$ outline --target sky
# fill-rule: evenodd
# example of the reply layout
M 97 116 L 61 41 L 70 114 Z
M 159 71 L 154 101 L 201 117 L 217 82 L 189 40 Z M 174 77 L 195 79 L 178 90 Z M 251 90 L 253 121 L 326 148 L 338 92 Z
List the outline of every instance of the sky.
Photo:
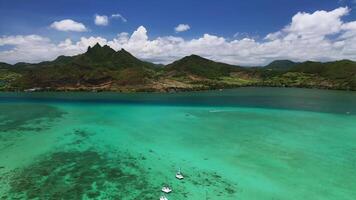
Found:
M 100 0 L 63 0 L 59 1 L 37 0 L 0 0 L 0 62 L 14 63 L 19 62 L 36 62 L 52 60 L 61 55 L 74 55 L 85 52 L 88 47 L 97 44 L 108 45 L 117 51 L 123 48 L 141 59 L 153 62 L 166 64 L 191 54 L 195 54 L 217 61 L 246 66 L 261 66 L 278 59 L 289 59 L 295 61 L 330 61 L 344 59 L 356 60 L 356 0 L 251 0 L 247 1 L 233 0 Z

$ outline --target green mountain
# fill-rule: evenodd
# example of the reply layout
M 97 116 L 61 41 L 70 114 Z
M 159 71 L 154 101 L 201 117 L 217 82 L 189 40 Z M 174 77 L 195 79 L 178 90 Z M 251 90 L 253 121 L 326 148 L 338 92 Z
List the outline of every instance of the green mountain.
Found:
M 7 68 L 11 67 L 11 65 L 3 62 L 0 62 L 0 69 L 9 69 Z
M 12 83 L 12 87 L 23 89 L 30 88 L 63 88 L 72 89 L 79 88 L 85 90 L 88 88 L 96 87 L 101 88 L 115 87 L 115 85 L 136 85 L 143 84 L 154 74 L 155 66 L 154 64 L 142 61 L 136 58 L 128 52 L 123 49 L 117 52 L 107 46 L 102 47 L 98 44 L 93 47 L 88 49 L 86 53 L 75 56 L 60 56 L 53 61 L 43 62 L 36 64 L 32 64 L 22 63 L 14 65 L 14 69 L 11 71 L 21 74 L 21 77 Z
M 230 73 L 239 70 L 239 67 L 223 63 L 215 62 L 205 58 L 196 55 L 192 55 L 183 58 L 168 65 L 167 65 L 165 70 L 172 73 L 176 73 L 177 76 L 194 75 L 206 78 L 216 79 L 222 76 L 229 76 Z
M 327 79 L 334 84 L 337 84 L 340 89 L 347 89 L 351 90 L 351 89 L 355 90 L 356 86 L 356 62 L 348 60 L 343 60 L 339 61 L 329 62 L 324 63 L 316 62 L 312 62 L 310 61 L 298 64 L 289 71 L 294 72 L 299 72 L 316 75 Z
M 75 56 L 60 56 L 53 61 L 40 63 L 36 66 L 59 66 L 72 65 L 84 67 L 100 67 L 113 69 L 122 68 L 153 68 L 155 65 L 151 63 L 145 62 L 138 59 L 122 48 L 120 51 L 116 51 L 106 45 L 102 47 L 98 44 L 92 47 L 89 47 L 86 53 Z
M 288 60 L 276 60 L 272 62 L 266 66 L 265 65 L 265 69 L 278 70 L 286 71 L 289 70 L 295 66 L 299 64 L 298 63 Z
M 348 60 L 343 60 L 339 61 L 329 62 L 324 63 L 316 62 L 312 62 L 310 61 L 299 64 L 292 68 L 291 71 L 295 71 L 309 73 L 316 74 L 333 79 L 342 79 L 350 77 L 355 76 L 356 72 L 356 63 L 352 61 Z
M 30 89 L 35 90 L 83 90 L 87 91 L 96 90 L 133 92 L 140 91 L 170 91 L 201 90 L 227 88 L 246 86 L 300 87 L 351 90 L 356 90 L 356 62 L 346 60 L 324 63 L 316 62 L 310 62 L 296 63 L 286 60 L 275 61 L 263 68 L 253 68 L 241 67 L 213 61 L 196 55 L 188 56 L 165 66 L 151 63 L 138 59 L 125 50 L 116 51 L 107 46 L 102 46 L 98 44 L 93 47 L 89 47 L 85 53 L 74 56 L 60 56 L 54 60 L 35 64 L 25 63 L 19 63 L 12 65 L 0 62 L 0 90 L 6 90 L 13 91 Z
M 98 44 L 91 48 L 89 47 L 86 53 L 75 57 L 72 62 L 80 66 L 102 67 L 114 69 L 119 68 L 147 68 L 154 67 L 154 64 L 142 61 L 138 59 L 125 50 L 123 49 L 117 52 L 112 49 L 106 45 L 102 47 Z

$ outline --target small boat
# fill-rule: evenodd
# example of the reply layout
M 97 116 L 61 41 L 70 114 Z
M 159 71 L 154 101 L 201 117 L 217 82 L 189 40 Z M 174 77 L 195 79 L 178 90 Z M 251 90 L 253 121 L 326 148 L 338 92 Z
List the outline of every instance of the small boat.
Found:
M 182 174 L 180 168 L 179 170 L 176 174 L 176 178 L 180 180 L 184 179 L 184 176 Z
M 164 195 L 163 194 L 160 198 L 160 200 L 168 200 L 168 198 Z
M 162 188 L 162 192 L 166 193 L 167 194 L 173 191 L 172 190 L 169 186 L 165 186 Z

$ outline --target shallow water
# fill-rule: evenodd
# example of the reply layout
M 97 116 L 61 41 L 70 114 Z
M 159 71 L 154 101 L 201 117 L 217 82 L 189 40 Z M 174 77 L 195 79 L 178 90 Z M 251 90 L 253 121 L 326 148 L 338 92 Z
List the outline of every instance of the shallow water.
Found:
M 168 195 L 169 199 L 297 199 L 356 199 L 356 93 L 350 92 L 297 89 L 259 88 L 244 88 L 234 90 L 170 94 L 125 94 L 103 93 L 0 93 L 0 199 L 158 199 L 162 185 L 169 184 L 174 191 Z M 174 174 L 180 167 L 185 176 L 183 181 L 176 180 Z

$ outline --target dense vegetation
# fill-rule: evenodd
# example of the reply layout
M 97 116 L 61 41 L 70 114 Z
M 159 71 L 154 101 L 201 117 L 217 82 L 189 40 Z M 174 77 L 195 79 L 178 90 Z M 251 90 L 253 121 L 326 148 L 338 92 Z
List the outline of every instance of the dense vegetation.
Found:
M 264 67 L 267 69 L 278 70 L 282 70 L 286 71 L 289 70 L 299 64 L 289 60 L 277 60 L 272 62 L 266 66 Z
M 107 46 L 102 47 L 98 44 L 88 49 L 86 53 L 75 56 L 60 56 L 53 61 L 42 62 L 37 64 L 19 63 L 12 65 L 0 62 L 0 90 L 7 90 L 11 91 L 20 90 L 101 90 L 124 91 L 165 91 L 188 90 L 198 90 L 228 88 L 246 86 L 302 87 L 350 90 L 356 90 L 356 62 L 346 60 L 324 63 L 316 62 L 309 62 L 297 63 L 286 60 L 278 60 L 264 67 L 246 68 L 212 61 L 196 55 L 187 56 L 166 66 L 158 65 L 140 60 L 123 49 L 117 52 Z
M 176 76 L 186 76 L 191 74 L 193 75 L 200 76 L 206 78 L 215 79 L 224 76 L 229 76 L 231 72 L 237 71 L 239 67 L 230 65 L 224 63 L 220 63 L 209 60 L 196 55 L 192 55 L 190 56 L 185 57 L 182 59 L 174 62 L 166 66 L 165 71 L 168 72 L 174 72 Z

